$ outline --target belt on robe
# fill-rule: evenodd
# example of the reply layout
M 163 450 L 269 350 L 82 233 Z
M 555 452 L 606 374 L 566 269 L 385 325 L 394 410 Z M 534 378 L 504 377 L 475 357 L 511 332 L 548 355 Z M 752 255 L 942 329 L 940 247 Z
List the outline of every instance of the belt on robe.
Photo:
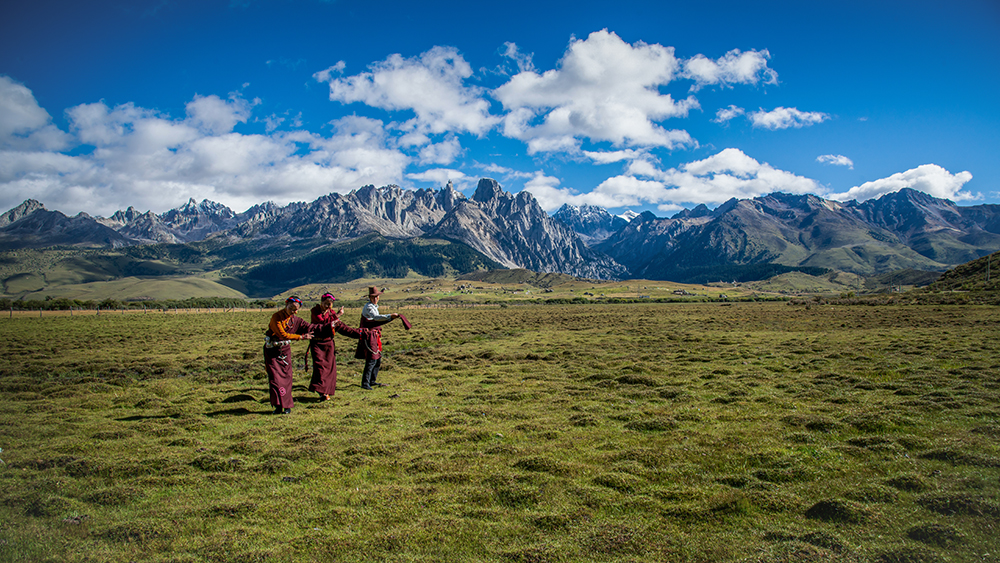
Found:
M 286 345 L 290 345 L 291 341 L 289 340 L 272 340 L 271 337 L 265 336 L 265 345 L 264 343 L 265 348 L 270 348 L 281 347 Z

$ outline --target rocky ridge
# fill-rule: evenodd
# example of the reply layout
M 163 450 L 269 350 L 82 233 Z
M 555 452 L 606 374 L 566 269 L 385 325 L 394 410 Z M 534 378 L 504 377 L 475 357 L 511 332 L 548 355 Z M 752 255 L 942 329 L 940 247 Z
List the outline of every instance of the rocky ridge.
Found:
M 40 203 L 34 200 L 27 200 L 20 205 L 0 215 L 0 250 L 10 250 L 28 247 L 63 246 L 114 248 L 132 244 L 131 240 L 113 229 L 103 225 L 84 212 L 71 218 L 58 211 L 49 211 Z
M 868 275 L 903 269 L 941 271 L 1000 249 L 1000 206 L 991 205 L 964 207 L 907 188 L 872 201 L 839 203 L 810 195 L 771 194 L 747 200 L 732 199 L 714 210 L 700 207 L 683 211 L 670 218 L 657 218 L 649 214 L 637 219 L 595 247 L 628 267 L 633 277 L 687 281 L 719 280 L 722 271 L 736 276 L 742 266 L 771 263 L 794 267 L 828 268 Z
M 130 207 L 107 218 L 89 219 L 94 225 L 114 235 L 112 245 L 195 242 L 209 238 L 221 245 L 257 241 L 261 247 L 286 241 L 321 239 L 328 242 L 352 240 L 374 233 L 391 239 L 441 238 L 466 245 L 504 266 L 601 279 L 626 276 L 627 270 L 610 258 L 588 247 L 575 232 L 544 212 L 529 192 L 513 195 L 504 191 L 494 179 L 482 179 L 472 199 L 456 191 L 450 182 L 440 190 L 406 190 L 394 185 L 379 187 L 369 185 L 345 194 L 332 193 L 308 203 L 296 202 L 283 207 L 268 201 L 237 215 L 223 205 L 206 200 L 197 203 L 192 199 L 183 206 L 158 215 L 148 211 L 144 213 Z M 16 226 L 43 210 L 40 203 L 29 201 L 3 215 Z M 56 244 L 77 244 L 65 238 L 47 239 L 43 236 L 26 242 L 25 246 L 46 246 Z
M 557 272 L 582 277 L 601 279 L 616 279 L 627 275 L 627 270 L 609 257 L 586 246 L 578 235 L 561 222 L 548 216 L 530 193 L 523 191 L 515 195 L 503 191 L 496 180 L 485 178 L 480 180 L 472 200 L 461 200 L 427 235 L 462 242 L 508 268 L 523 268 L 538 272 Z

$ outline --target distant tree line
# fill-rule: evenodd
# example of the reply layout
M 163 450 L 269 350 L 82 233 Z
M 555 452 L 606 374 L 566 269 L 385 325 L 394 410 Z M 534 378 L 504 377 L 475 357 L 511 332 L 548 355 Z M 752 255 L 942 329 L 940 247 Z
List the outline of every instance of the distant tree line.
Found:
M 277 307 L 277 303 L 271 300 L 249 300 L 236 298 L 216 297 L 209 297 L 189 298 L 181 300 L 118 300 L 109 298 L 100 301 L 45 297 L 45 299 L 15 300 L 7 298 L 0 299 L 0 309 L 7 310 L 47 310 L 51 311 L 64 310 L 98 310 L 185 309 L 212 308 L 221 309 L 250 308 L 265 309 Z

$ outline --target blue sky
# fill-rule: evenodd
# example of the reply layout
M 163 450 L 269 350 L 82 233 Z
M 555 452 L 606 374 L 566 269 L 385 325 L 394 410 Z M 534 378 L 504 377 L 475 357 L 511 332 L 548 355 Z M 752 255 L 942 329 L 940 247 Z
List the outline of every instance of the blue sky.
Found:
M 628 209 L 668 216 L 682 208 L 781 191 L 861 201 L 909 186 L 965 205 L 1000 202 L 1000 3 L 995 0 L 820 2 L 521 2 L 364 2 L 301 0 L 104 1 L 84 2 L 38 0 L 0 5 L 0 211 L 31 197 L 58 211 L 107 216 L 130 205 L 157 213 L 203 197 L 241 211 L 262 201 L 309 201 L 331 192 L 345 193 L 367 184 L 439 189 L 449 180 L 469 196 L 480 177 L 494 177 L 511 193 L 528 189 L 550 213 L 564 203 L 600 205 L 617 214 Z

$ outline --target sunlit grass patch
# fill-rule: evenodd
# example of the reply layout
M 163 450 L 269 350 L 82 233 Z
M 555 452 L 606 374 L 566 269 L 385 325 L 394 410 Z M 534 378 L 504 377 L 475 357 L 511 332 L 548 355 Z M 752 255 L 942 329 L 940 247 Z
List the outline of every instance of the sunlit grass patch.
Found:
M 934 557 L 971 561 L 998 548 L 1000 372 L 998 336 L 981 328 L 1000 319 L 993 309 L 968 308 L 961 316 L 928 308 L 840 308 L 739 304 L 724 309 L 711 305 L 548 306 L 406 311 L 416 329 L 385 328 L 384 388 L 366 393 L 357 385 L 361 368 L 348 341 L 340 341 L 338 391 L 332 401 L 320 403 L 304 388 L 309 374 L 297 370 L 292 416 L 271 416 L 258 348 L 266 314 L 212 315 L 195 329 L 167 318 L 18 319 L 1 327 L 20 352 L 0 358 L 0 449 L 1 558 L 26 561 L 250 561 L 255 560 L 544 561 L 793 561 L 795 555 L 832 562 Z M 97 330 L 105 337 L 84 348 L 74 340 L 57 356 L 33 331 L 76 338 Z

